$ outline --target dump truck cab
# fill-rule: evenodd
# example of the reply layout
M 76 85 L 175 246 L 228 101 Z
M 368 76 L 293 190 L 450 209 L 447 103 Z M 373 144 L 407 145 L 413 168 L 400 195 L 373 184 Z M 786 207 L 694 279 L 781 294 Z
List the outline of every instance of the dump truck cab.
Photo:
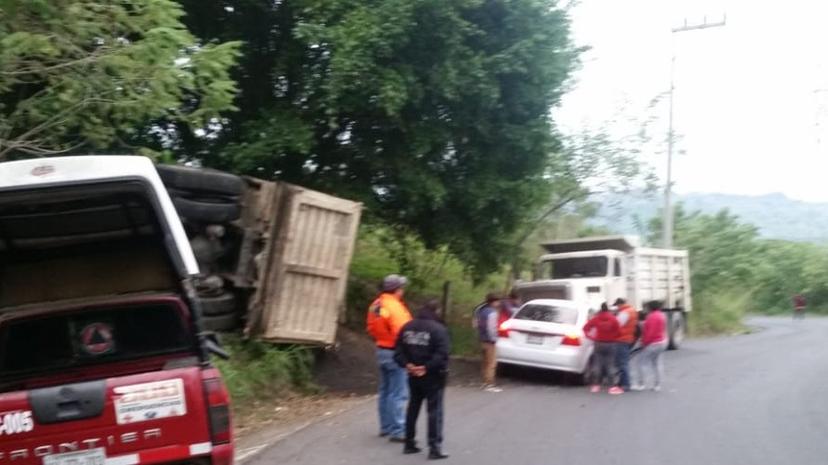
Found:
M 671 348 L 679 347 L 684 337 L 686 322 L 686 316 L 692 309 L 688 251 L 643 247 L 636 236 L 601 236 L 548 242 L 541 245 L 546 253 L 539 258 L 532 281 L 516 283 L 515 289 L 523 302 L 538 299 L 555 299 L 572 301 L 588 307 L 591 313 L 597 311 L 603 302 L 611 305 L 617 298 L 623 298 L 636 309 L 643 310 L 648 302 L 657 301 L 668 314 L 670 343 Z

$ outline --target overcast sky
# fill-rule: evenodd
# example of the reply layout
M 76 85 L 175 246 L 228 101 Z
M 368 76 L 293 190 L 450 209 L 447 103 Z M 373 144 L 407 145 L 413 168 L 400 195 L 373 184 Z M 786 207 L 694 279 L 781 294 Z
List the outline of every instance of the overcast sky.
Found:
M 756 0 L 703 1 L 655 0 L 584 0 L 572 11 L 576 43 L 592 47 L 585 55 L 573 90 L 565 96 L 561 107 L 554 113 L 560 126 L 573 131 L 583 124 L 608 125 L 612 131 L 623 132 L 619 124 L 606 123 L 620 113 L 645 120 L 651 115 L 660 118 L 652 129 L 665 131 L 668 112 L 666 100 L 648 111 L 646 104 L 669 87 L 671 48 L 675 46 L 675 129 L 681 138 L 674 164 L 675 189 L 679 192 L 713 192 L 747 194 L 781 192 L 792 198 L 810 201 L 828 201 L 828 22 L 828 2 L 817 0 L 789 0 L 785 2 Z M 727 23 L 725 27 L 672 34 L 670 30 L 685 21 L 697 25 L 706 13 L 709 22 L 720 20 L 726 12 Z M 665 155 L 654 151 L 665 144 L 654 144 L 647 159 L 663 178 Z

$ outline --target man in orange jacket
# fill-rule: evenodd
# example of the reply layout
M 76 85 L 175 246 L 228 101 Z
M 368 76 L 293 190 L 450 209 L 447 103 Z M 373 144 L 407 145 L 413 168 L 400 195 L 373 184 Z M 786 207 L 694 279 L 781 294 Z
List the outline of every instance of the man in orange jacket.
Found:
M 380 372 L 378 405 L 381 437 L 390 437 L 391 442 L 405 443 L 405 416 L 404 409 L 409 397 L 406 370 L 398 365 L 394 359 L 395 349 L 400 329 L 413 318 L 403 299 L 404 291 L 407 281 L 405 277 L 393 274 L 383 278 L 381 293 L 372 303 L 367 312 L 366 329 L 376 342 L 377 360 Z
M 620 335 L 617 341 L 616 353 L 616 365 L 619 375 L 619 386 L 625 391 L 629 391 L 631 386 L 630 379 L 630 370 L 629 366 L 630 354 L 636 340 L 636 330 L 638 323 L 638 312 L 622 298 L 618 298 L 613 305 L 618 307 L 617 317 L 620 327 Z

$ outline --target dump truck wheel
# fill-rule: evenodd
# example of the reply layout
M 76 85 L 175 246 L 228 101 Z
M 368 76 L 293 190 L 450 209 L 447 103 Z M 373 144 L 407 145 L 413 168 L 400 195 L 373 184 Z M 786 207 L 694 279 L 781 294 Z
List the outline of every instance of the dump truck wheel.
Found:
M 216 194 L 224 196 L 241 196 L 244 189 L 244 181 L 238 176 L 217 170 L 171 165 L 156 165 L 157 170 L 163 182 L 168 188 Z
M 188 220 L 211 224 L 219 224 L 228 223 L 236 220 L 240 217 L 241 211 L 240 205 L 236 203 L 226 203 L 177 197 L 172 200 L 178 213 L 182 217 Z
M 230 331 L 236 329 L 239 324 L 239 319 L 237 313 L 231 313 L 231 314 L 215 316 L 205 316 L 202 318 L 203 328 L 209 331 Z
M 231 314 L 236 314 L 236 301 L 235 297 L 232 293 L 226 292 L 214 297 L 199 297 L 198 299 L 201 305 L 201 309 L 204 316 L 221 316 Z
M 668 349 L 671 350 L 675 350 L 679 349 L 684 340 L 686 329 L 686 322 L 684 312 L 680 311 L 671 312 L 669 320 L 670 327 Z

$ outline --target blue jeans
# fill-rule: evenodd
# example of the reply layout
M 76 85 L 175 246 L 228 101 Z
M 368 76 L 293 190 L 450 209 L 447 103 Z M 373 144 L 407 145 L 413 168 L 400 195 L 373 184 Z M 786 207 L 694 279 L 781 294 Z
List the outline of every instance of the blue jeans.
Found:
M 642 386 L 647 386 L 647 378 L 650 377 L 654 378 L 653 387 L 660 387 L 664 376 L 664 372 L 663 355 L 668 345 L 667 341 L 646 345 L 637 356 L 637 372 L 638 384 Z
M 615 385 L 615 355 L 616 343 L 612 342 L 595 342 L 594 357 L 596 368 L 596 380 L 594 384 L 610 387 Z
M 398 366 L 393 357 L 395 352 L 392 350 L 377 348 L 377 360 L 380 372 L 378 405 L 380 424 L 380 432 L 395 437 L 404 437 L 405 429 L 405 406 L 409 397 L 409 392 L 407 380 L 407 374 L 404 368 Z
M 632 344 L 621 342 L 616 345 L 616 365 L 619 375 L 619 386 L 626 390 L 629 390 L 631 382 L 630 381 L 630 353 L 632 348 Z

